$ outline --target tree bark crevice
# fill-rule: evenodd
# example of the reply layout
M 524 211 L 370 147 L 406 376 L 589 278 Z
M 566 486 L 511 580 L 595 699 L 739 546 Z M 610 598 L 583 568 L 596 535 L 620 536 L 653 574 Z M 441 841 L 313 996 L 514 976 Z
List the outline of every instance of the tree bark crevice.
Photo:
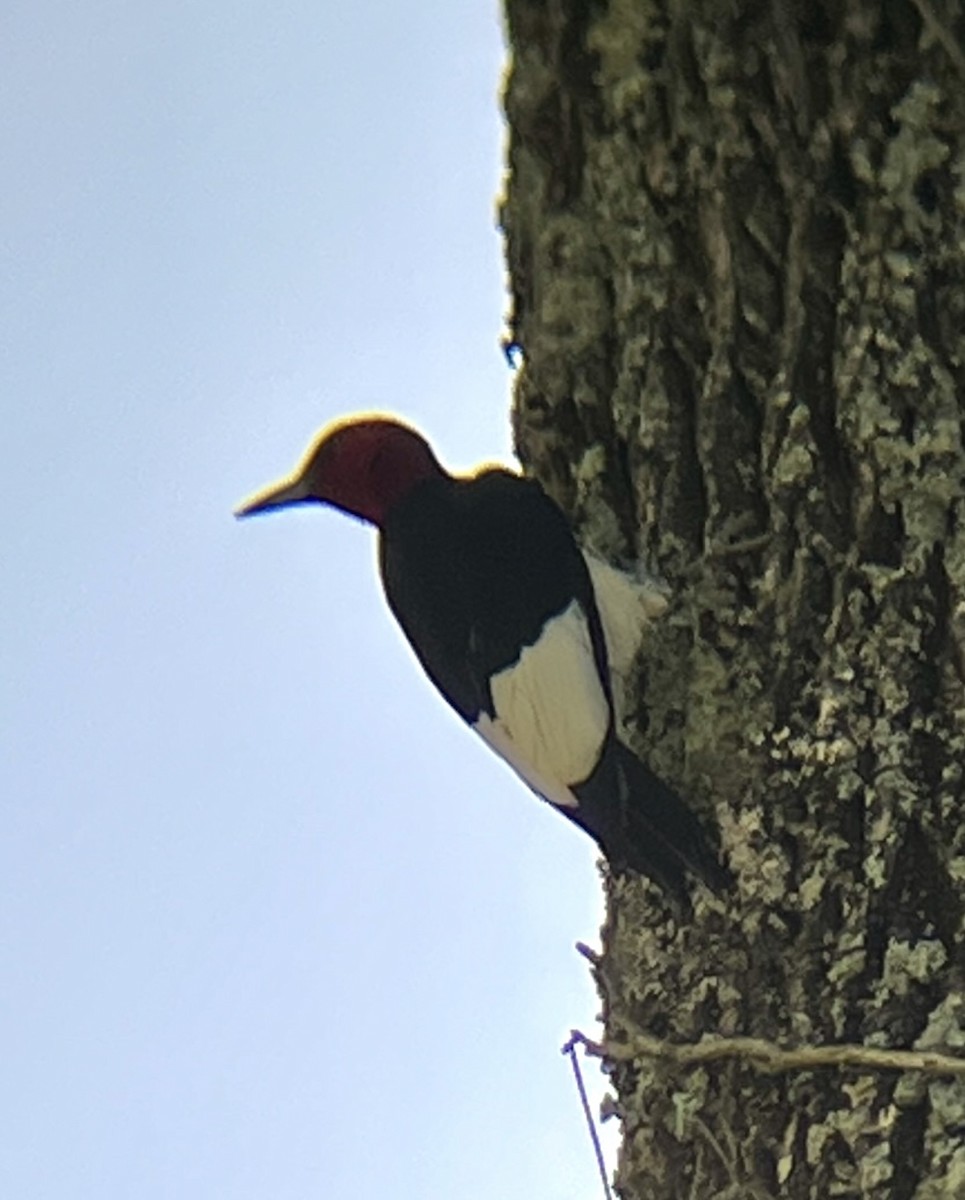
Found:
M 670 582 L 670 604 L 628 690 L 629 725 L 644 755 L 719 831 L 740 889 L 724 901 L 699 894 L 695 921 L 681 929 L 648 885 L 627 877 L 606 879 L 608 915 L 598 967 L 608 1046 L 631 1045 L 637 1032 L 685 1044 L 709 1035 L 760 1037 L 784 1046 L 965 1047 L 965 822 L 961 821 L 965 748 L 965 56 L 961 6 L 930 0 L 825 0 L 802 6 L 779 0 L 506 0 L 512 61 L 506 84 L 509 173 L 501 210 L 512 287 L 508 340 L 522 349 L 513 416 L 519 458 L 568 509 L 586 542 L 616 562 L 636 555 Z M 898 1072 L 804 1070 L 772 1078 L 733 1061 L 686 1069 L 638 1057 L 609 1062 L 625 1133 L 617 1186 L 625 1200 L 641 1197 L 856 1196 L 926 1200 L 965 1195 L 965 1083 Z

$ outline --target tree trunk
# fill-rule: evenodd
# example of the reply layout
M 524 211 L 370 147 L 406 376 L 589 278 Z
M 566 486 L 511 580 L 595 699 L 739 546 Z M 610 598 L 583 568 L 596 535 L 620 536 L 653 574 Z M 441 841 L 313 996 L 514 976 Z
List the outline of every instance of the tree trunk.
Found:
M 586 542 L 613 561 L 642 560 L 669 582 L 673 599 L 631 682 L 630 725 L 634 745 L 719 833 L 739 887 L 720 901 L 699 889 L 693 921 L 681 925 L 646 882 L 611 878 L 603 953 L 596 970 L 605 1012 L 605 1058 L 625 1130 L 616 1186 L 625 1200 L 775 1197 L 965 1198 L 965 1079 L 948 1063 L 863 1054 L 861 1047 L 965 1054 L 965 832 L 963 821 L 965 578 L 965 18 L 959 0 L 596 0 L 507 0 L 512 62 L 506 89 L 510 170 L 503 212 L 512 289 L 510 340 L 521 356 L 514 420 L 520 459 L 568 509 Z M 774 1052 L 827 1047 L 831 1063 Z M 741 1037 L 715 1047 L 712 1058 L 694 1044 Z

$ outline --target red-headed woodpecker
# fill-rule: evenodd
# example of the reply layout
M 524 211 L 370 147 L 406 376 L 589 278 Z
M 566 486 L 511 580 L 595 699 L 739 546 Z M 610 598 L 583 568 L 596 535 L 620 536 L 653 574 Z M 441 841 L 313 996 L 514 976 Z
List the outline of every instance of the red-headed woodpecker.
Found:
M 693 813 L 617 736 L 607 647 L 605 601 L 562 511 L 536 482 L 495 467 L 461 478 L 448 474 L 420 433 L 391 418 L 363 416 L 340 421 L 319 433 L 292 476 L 254 495 L 236 510 L 239 517 L 309 502 L 332 505 L 377 527 L 381 575 L 387 602 L 426 673 L 452 707 L 533 789 L 594 838 L 612 865 L 645 873 L 686 906 L 688 870 L 714 889 L 724 889 L 730 880 Z

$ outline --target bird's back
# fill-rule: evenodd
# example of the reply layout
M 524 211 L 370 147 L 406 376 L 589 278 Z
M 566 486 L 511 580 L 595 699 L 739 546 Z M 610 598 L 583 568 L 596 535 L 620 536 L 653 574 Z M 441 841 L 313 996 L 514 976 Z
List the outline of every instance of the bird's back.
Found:
M 606 651 L 587 566 L 560 509 L 537 484 L 498 468 L 471 478 L 440 478 L 420 483 L 389 515 L 381 530 L 380 561 L 382 579 L 389 605 L 428 673 L 466 719 L 472 720 L 484 703 L 484 682 L 519 659 L 521 648 L 536 644 L 549 621 L 578 600 L 590 627 L 594 660 L 602 680 L 606 680 Z

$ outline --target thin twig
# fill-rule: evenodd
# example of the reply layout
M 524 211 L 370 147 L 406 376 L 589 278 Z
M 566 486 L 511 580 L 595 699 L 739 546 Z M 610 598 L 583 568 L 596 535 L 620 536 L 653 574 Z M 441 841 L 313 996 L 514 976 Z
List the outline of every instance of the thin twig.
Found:
M 576 951 L 594 967 L 599 966 L 602 960 L 601 954 L 585 943 L 578 940 L 575 944 Z
M 570 1038 L 562 1048 L 561 1053 L 569 1055 L 582 1107 L 591 1139 L 604 1192 L 605 1200 L 612 1200 L 612 1194 L 609 1183 L 604 1158 L 593 1115 L 589 1103 L 576 1050 L 578 1044 L 585 1046 L 593 1045 L 580 1033 L 574 1030 Z
M 575 1032 L 571 1040 L 581 1043 L 589 1053 L 615 1061 L 630 1061 L 642 1057 L 657 1058 L 688 1067 L 725 1059 L 738 1059 L 765 1073 L 777 1073 L 825 1068 L 861 1068 L 873 1071 L 916 1071 L 941 1076 L 965 1077 L 965 1058 L 938 1052 L 880 1048 L 856 1044 L 842 1044 L 786 1049 L 764 1039 L 746 1037 L 708 1038 L 696 1043 L 671 1043 L 642 1034 L 634 1034 L 627 1043 L 600 1045 Z

